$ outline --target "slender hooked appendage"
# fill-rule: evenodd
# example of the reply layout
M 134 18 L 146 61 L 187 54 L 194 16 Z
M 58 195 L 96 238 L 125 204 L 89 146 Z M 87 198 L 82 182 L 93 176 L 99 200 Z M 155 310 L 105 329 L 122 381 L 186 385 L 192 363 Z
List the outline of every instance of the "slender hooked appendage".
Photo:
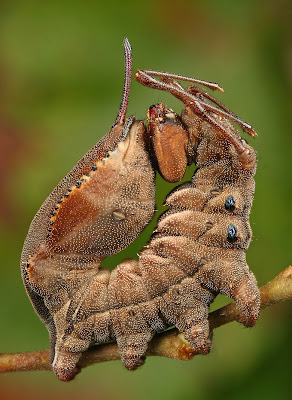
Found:
M 131 82 L 132 74 L 132 49 L 130 44 L 127 38 L 124 38 L 123 47 L 124 47 L 125 69 L 124 88 L 120 106 L 118 114 L 114 123 L 112 127 L 113 127 L 119 123 L 123 124 L 125 120 L 125 118 L 127 111 L 128 103 L 129 99 Z
M 22 253 L 22 273 L 27 292 L 37 312 L 48 328 L 50 336 L 52 369 L 59 379 L 66 381 L 73 379 L 79 370 L 78 363 L 81 355 L 91 344 L 117 341 L 122 361 L 130 371 L 143 364 L 148 343 L 155 333 L 175 324 L 198 353 L 207 353 L 211 345 L 208 318 L 209 306 L 217 294 L 222 293 L 234 299 L 242 313 L 240 322 L 251 327 L 257 320 L 259 309 L 259 294 L 255 278 L 246 265 L 245 252 L 251 240 L 251 231 L 248 219 L 253 198 L 256 158 L 254 150 L 244 142 L 229 120 L 235 121 L 253 137 L 255 131 L 219 102 L 195 86 L 185 90 L 175 79 L 204 85 L 212 89 L 222 91 L 218 85 L 177 75 L 150 71 L 138 71 L 135 78 L 147 86 L 168 91 L 183 101 L 186 107 L 181 116 L 160 103 L 148 109 L 148 133 L 152 147 L 149 151 L 145 125 L 133 117 L 125 118 L 130 90 L 132 55 L 128 39 L 124 41 L 125 65 L 125 84 L 120 109 L 112 129 L 84 156 L 54 190 L 37 213 L 31 225 Z M 181 179 L 188 164 L 195 162 L 197 167 L 192 181 L 180 186 L 167 197 L 166 204 L 169 208 L 161 217 L 148 245 L 142 251 L 138 260 L 125 260 L 111 272 L 100 267 L 105 256 L 119 252 L 136 238 L 152 217 L 154 210 L 154 160 L 149 157 L 155 157 L 160 174 L 168 181 L 176 182 Z M 219 107 L 211 106 L 211 101 Z M 159 76 L 161 81 L 152 77 Z

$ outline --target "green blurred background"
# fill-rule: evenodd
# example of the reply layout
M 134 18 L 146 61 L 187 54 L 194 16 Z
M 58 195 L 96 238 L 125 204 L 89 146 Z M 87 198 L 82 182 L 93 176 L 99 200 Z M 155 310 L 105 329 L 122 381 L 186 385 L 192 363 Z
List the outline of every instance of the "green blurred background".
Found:
M 218 94 L 217 98 L 254 126 L 260 135 L 253 143 L 258 153 L 258 171 L 256 177 L 256 192 L 251 221 L 254 237 L 247 255 L 249 264 L 261 285 L 274 277 L 291 262 L 291 105 L 292 65 L 291 38 L 291 4 L 290 0 L 200 1 L 119 2 L 63 1 L 0 1 L 0 165 L 1 269 L 0 292 L 1 307 L 0 352 L 29 351 L 48 348 L 48 336 L 45 328 L 34 312 L 23 288 L 19 270 L 19 257 L 29 224 L 40 205 L 58 182 L 96 141 L 108 131 L 116 116 L 120 100 L 124 74 L 122 42 L 126 35 L 132 44 L 134 55 L 134 69 L 141 68 L 155 69 L 183 74 L 217 82 L 225 88 L 226 94 Z M 0 397 L 30 399 L 60 396 L 64 399 L 209 399 L 287 399 L 291 385 L 291 302 L 263 311 L 256 328 L 246 329 L 234 322 L 215 331 L 212 352 L 207 356 L 199 356 L 187 363 L 168 359 L 148 358 L 144 367 L 134 372 L 125 371 L 120 362 L 110 362 L 88 367 L 70 384 L 61 383 L 48 371 L 0 375 Z M 133 81 L 128 114 L 136 113 L 137 118 L 144 119 L 146 107 L 160 100 L 180 112 L 182 105 L 167 94 L 145 88 Z M 110 268 L 125 257 L 134 257 L 149 237 L 153 224 L 134 245 L 121 255 L 105 261 Z M 161 204 L 171 186 L 157 179 L 157 203 Z M 225 304 L 227 300 L 221 296 L 213 307 Z

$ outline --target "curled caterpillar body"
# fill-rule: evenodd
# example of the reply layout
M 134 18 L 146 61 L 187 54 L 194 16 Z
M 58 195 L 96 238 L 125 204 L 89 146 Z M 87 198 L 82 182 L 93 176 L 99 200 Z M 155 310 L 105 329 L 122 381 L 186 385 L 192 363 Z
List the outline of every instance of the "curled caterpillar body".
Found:
M 148 343 L 155 333 L 173 324 L 182 332 L 197 352 L 205 354 L 210 350 L 211 342 L 208 321 L 209 306 L 217 294 L 222 293 L 234 299 L 242 313 L 242 323 L 250 327 L 256 322 L 259 311 L 259 293 L 254 276 L 246 264 L 245 252 L 251 240 L 251 231 L 248 219 L 253 197 L 256 164 L 243 165 L 240 156 L 228 139 L 224 138 L 218 129 L 201 119 L 195 130 L 189 122 L 198 120 L 192 109 L 187 109 L 181 119 L 176 115 L 174 120 L 183 136 L 188 135 L 188 142 L 183 145 L 185 159 L 196 162 L 197 169 L 191 182 L 181 185 L 167 197 L 166 202 L 169 209 L 159 220 L 156 230 L 147 247 L 142 251 L 138 260 L 126 260 L 111 272 L 102 269 L 97 273 L 93 273 L 74 295 L 74 305 L 72 300 L 64 316 L 56 318 L 63 323 L 63 336 L 56 349 L 53 368 L 58 377 L 62 377 L 66 368 L 70 364 L 69 372 L 76 371 L 76 363 L 81 354 L 93 342 L 101 343 L 116 340 L 119 346 L 122 361 L 129 370 L 134 369 L 143 364 Z M 163 104 L 158 104 L 159 120 L 149 120 L 150 135 L 173 133 L 173 126 L 169 129 L 168 124 L 173 124 L 173 120 L 166 120 L 171 111 L 167 108 L 162 119 Z M 159 164 L 162 176 L 166 175 L 172 180 L 172 164 L 178 156 L 169 151 L 170 161 Z M 233 125 L 226 120 L 221 121 L 237 140 L 241 140 Z M 254 149 L 245 144 L 250 154 L 250 159 L 255 159 Z M 157 143 L 160 139 L 156 137 L 152 142 Z
M 52 369 L 60 380 L 69 381 L 79 372 L 78 362 L 83 352 L 92 344 L 116 341 L 120 350 L 121 360 L 128 369 L 133 370 L 143 364 L 148 344 L 154 334 L 174 325 L 180 330 L 198 353 L 207 354 L 212 343 L 208 322 L 209 306 L 217 294 L 222 293 L 234 299 L 242 313 L 242 323 L 250 327 L 256 322 L 259 311 L 259 293 L 254 276 L 246 264 L 245 252 L 251 240 L 251 231 L 248 219 L 253 198 L 256 158 L 254 150 L 244 142 L 228 119 L 235 121 L 253 137 L 256 132 L 229 110 L 210 96 L 193 86 L 185 91 L 175 79 L 186 77 L 150 71 L 138 71 L 135 78 L 147 86 L 167 90 L 184 102 L 186 108 L 180 116 L 160 103 L 148 109 L 148 135 L 143 122 L 125 117 L 129 91 L 130 59 L 128 55 L 124 95 L 118 116 L 109 134 L 87 153 L 51 194 L 33 220 L 22 252 L 22 273 L 26 289 L 36 310 L 50 332 L 51 360 Z M 159 170 L 164 179 L 171 182 L 178 182 L 184 174 L 187 165 L 194 162 L 197 168 L 192 181 L 180 186 L 167 196 L 166 204 L 169 208 L 160 218 L 156 228 L 146 248 L 142 250 L 138 260 L 126 259 L 111 272 L 101 267 L 102 260 L 108 255 L 117 253 L 136 238 L 152 217 L 154 210 L 154 167 Z M 215 84 L 198 81 L 213 89 L 220 88 Z M 126 41 L 124 53 L 130 52 Z M 211 101 L 220 107 L 213 107 Z

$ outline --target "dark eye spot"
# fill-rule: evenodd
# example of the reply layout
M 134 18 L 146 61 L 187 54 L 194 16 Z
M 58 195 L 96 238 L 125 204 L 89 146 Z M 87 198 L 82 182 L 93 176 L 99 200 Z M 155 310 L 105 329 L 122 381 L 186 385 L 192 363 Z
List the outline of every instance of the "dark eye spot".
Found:
M 237 231 L 236 227 L 232 224 L 230 224 L 228 225 L 227 234 L 227 240 L 230 242 L 235 242 L 237 239 Z
M 225 205 L 224 205 L 226 210 L 231 211 L 233 211 L 235 208 L 235 200 L 233 196 L 229 195 L 226 199 L 225 201 Z

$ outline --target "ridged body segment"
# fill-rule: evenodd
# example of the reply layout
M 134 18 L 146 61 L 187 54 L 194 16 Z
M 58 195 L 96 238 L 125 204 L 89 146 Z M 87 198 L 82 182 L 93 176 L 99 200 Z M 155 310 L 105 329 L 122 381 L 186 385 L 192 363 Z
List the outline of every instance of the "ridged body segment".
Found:
M 83 352 L 94 343 L 117 342 L 123 364 L 131 370 L 143 364 L 148 344 L 154 334 L 174 325 L 182 332 L 197 352 L 205 354 L 210 350 L 211 342 L 208 320 L 209 306 L 217 294 L 222 293 L 234 299 L 242 313 L 242 324 L 252 326 L 257 320 L 260 302 L 256 280 L 247 265 L 245 254 L 252 237 L 249 218 L 254 192 L 254 176 L 256 169 L 256 156 L 254 150 L 244 142 L 232 124 L 218 113 L 207 113 L 189 103 L 188 96 L 193 90 L 183 92 L 186 108 L 180 117 L 161 103 L 151 107 L 148 113 L 148 139 L 144 123 L 137 121 L 115 126 L 73 169 L 60 183 L 45 202 L 31 224 L 22 255 L 23 279 L 28 293 L 37 312 L 46 324 L 50 334 L 51 358 L 52 369 L 61 380 L 71 380 L 78 372 L 78 362 Z M 148 223 L 154 212 L 154 167 L 158 169 L 164 179 L 174 183 L 182 178 L 187 165 L 194 162 L 197 168 L 191 182 L 181 185 L 168 195 L 165 203 L 169 208 L 160 218 L 148 245 L 141 252 L 138 260 L 126 259 L 111 272 L 101 267 L 101 262 L 106 256 L 119 252 L 134 240 Z M 182 99 L 178 84 L 170 86 L 172 94 Z

